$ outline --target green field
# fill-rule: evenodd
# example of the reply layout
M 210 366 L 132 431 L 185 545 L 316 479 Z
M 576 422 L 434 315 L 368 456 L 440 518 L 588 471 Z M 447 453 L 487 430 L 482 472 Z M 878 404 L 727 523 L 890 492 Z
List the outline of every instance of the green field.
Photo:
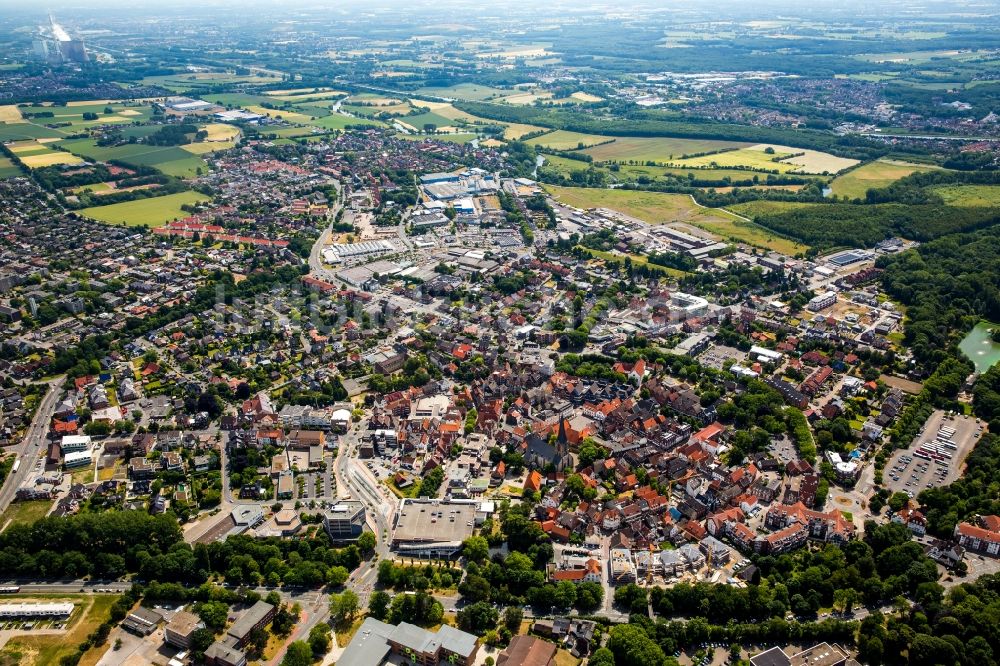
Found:
M 341 114 L 331 114 L 331 115 L 320 117 L 315 120 L 310 120 L 306 124 L 310 126 L 320 128 L 326 130 L 342 130 L 349 126 L 364 126 L 383 127 L 386 125 L 379 121 L 369 119 L 348 117 Z
M 467 143 L 477 138 L 478 135 L 471 133 L 455 133 L 453 134 L 419 135 L 406 135 L 400 134 L 399 137 L 406 140 L 420 141 L 428 139 L 453 143 Z
M 8 157 L 0 156 L 0 178 L 11 178 L 23 175 L 19 167 L 16 166 Z
M 610 137 L 580 133 L 562 130 L 557 130 L 529 140 L 530 144 L 563 151 L 575 150 L 594 146 L 614 139 Z
M 13 123 L 7 124 L 0 124 L 0 142 L 15 140 L 19 140 L 45 138 L 62 138 L 67 136 L 67 132 L 45 127 L 31 123 Z
M 1000 207 L 1000 186 L 980 185 L 943 185 L 930 188 L 943 199 L 946 204 L 969 207 Z
M 652 224 L 684 223 L 700 228 L 728 239 L 793 255 L 804 252 L 808 247 L 779 236 L 755 224 L 744 221 L 724 210 L 700 207 L 688 195 L 617 189 L 567 188 L 545 185 L 546 189 L 556 198 L 566 204 L 582 209 L 604 207 L 615 210 Z
M 455 125 L 455 120 L 431 111 L 420 113 L 420 114 L 397 117 L 398 121 L 412 127 L 418 131 L 423 131 L 425 124 L 433 124 L 436 128 L 451 127 Z
M 253 75 L 241 76 L 225 73 L 201 73 L 179 72 L 169 75 L 145 77 L 141 82 L 145 85 L 156 85 L 177 92 L 192 92 L 196 94 L 199 90 L 213 87 L 220 84 L 270 84 L 280 82 L 280 77 L 275 76 Z
M 199 168 L 204 171 L 208 170 L 207 164 L 202 159 L 179 147 L 171 146 L 153 146 L 141 144 L 126 144 L 118 146 L 97 146 L 94 139 L 73 139 L 59 142 L 58 145 L 73 153 L 92 160 L 102 161 L 115 160 L 139 166 L 151 166 L 160 170 L 165 174 L 184 178 L 196 176 Z
M 791 171 L 799 167 L 792 164 L 776 161 L 792 154 L 777 152 L 770 154 L 757 150 L 740 149 L 685 159 L 677 159 L 671 160 L 671 164 L 676 167 L 688 166 L 693 167 L 740 167 L 760 171 L 772 171 L 782 173 Z
M 13 502 L 0 516 L 0 530 L 10 521 L 14 524 L 31 524 L 46 516 L 53 505 L 53 501 L 43 500 L 37 500 L 33 501 L 25 501 Z
M 508 93 L 509 92 L 487 86 L 468 83 L 463 83 L 457 85 L 446 87 L 427 87 L 418 89 L 416 92 L 423 95 L 474 101 L 481 101 Z
M 935 167 L 883 160 L 877 160 L 854 169 L 838 177 L 832 181 L 830 186 L 833 194 L 838 196 L 850 198 L 864 198 L 868 189 L 876 189 L 885 187 L 899 179 L 918 171 L 930 170 Z
M 162 226 L 171 220 L 185 217 L 189 215 L 180 208 L 185 204 L 193 204 L 209 201 L 209 197 L 195 191 L 188 191 L 159 197 L 153 197 L 103 206 L 97 206 L 83 209 L 78 212 L 82 215 L 103 222 L 133 226 L 145 225 L 152 228 Z
M 796 209 L 818 205 L 813 203 L 803 202 L 771 201 L 759 200 L 727 206 L 726 209 L 735 213 L 752 219 L 758 215 L 781 213 Z
M 593 157 L 595 161 L 621 161 L 634 160 L 642 162 L 650 161 L 659 162 L 667 162 L 684 156 L 735 148 L 742 148 L 752 144 L 727 141 L 703 140 L 673 138 L 619 137 L 613 140 L 615 141 L 581 151 Z

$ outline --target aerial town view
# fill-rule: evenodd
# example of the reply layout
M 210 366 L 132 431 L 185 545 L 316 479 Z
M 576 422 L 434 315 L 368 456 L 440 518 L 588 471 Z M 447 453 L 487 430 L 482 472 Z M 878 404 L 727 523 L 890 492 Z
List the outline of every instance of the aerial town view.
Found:
M 287 0 L 0 2 L 0 666 L 876 666 L 994 666 L 1000 663 L 1000 0 L 573 3 Z

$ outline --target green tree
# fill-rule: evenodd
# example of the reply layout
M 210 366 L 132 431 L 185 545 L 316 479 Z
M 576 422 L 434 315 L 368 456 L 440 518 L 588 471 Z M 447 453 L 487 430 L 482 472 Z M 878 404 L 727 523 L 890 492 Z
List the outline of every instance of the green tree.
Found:
M 371 596 L 369 600 L 369 607 L 368 611 L 370 616 L 379 620 L 384 620 L 387 615 L 389 605 L 391 602 L 391 598 L 389 594 L 381 590 L 376 590 Z
M 310 643 L 303 641 L 294 641 L 289 645 L 284 658 L 281 663 L 281 666 L 310 666 L 313 661 L 313 651 Z

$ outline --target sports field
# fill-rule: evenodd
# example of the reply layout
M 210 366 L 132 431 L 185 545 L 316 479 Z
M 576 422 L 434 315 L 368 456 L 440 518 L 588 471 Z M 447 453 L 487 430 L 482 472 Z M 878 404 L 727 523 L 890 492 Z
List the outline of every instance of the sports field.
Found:
M 183 204 L 194 204 L 209 201 L 209 197 L 195 191 L 188 191 L 159 197 L 155 197 L 102 206 L 91 207 L 80 210 L 80 214 L 98 221 L 129 226 L 145 225 L 152 228 L 162 226 L 172 220 L 185 217 L 189 214 L 180 209 Z
M 876 160 L 852 170 L 838 177 L 831 182 L 831 190 L 834 195 L 851 198 L 864 198 L 868 189 L 875 189 L 885 187 L 899 179 L 918 171 L 930 170 L 935 167 L 885 160 Z
M 612 209 L 652 224 L 687 223 L 725 238 L 793 255 L 804 252 L 807 247 L 776 235 L 763 227 L 746 222 L 727 212 L 719 209 L 700 207 L 688 195 L 617 189 L 565 188 L 545 185 L 546 189 L 557 199 L 568 205 L 583 209 L 601 207 Z
M 933 192 L 941 196 L 945 203 L 955 206 L 966 207 L 1000 207 L 1000 186 L 982 185 L 943 185 L 931 188 Z

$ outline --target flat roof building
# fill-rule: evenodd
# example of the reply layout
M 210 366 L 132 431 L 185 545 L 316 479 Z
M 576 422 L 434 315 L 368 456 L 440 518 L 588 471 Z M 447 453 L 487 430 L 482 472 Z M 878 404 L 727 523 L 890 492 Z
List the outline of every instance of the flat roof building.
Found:
M 474 662 L 478 646 L 477 637 L 444 624 L 436 633 L 405 622 L 395 626 L 367 617 L 337 662 L 353 666 L 381 666 L 391 654 L 404 655 L 412 661 L 423 666 L 436 666 L 440 664 L 453 664 L 469 666 Z
M 195 615 L 186 611 L 179 611 L 170 620 L 165 627 L 165 638 L 166 642 L 176 647 L 186 649 L 190 647 L 192 634 L 200 627 L 200 619 Z
M 461 543 L 473 534 L 478 504 L 474 502 L 422 499 L 403 499 L 396 514 L 391 547 L 399 553 L 415 557 L 447 557 L 457 552 L 461 547 Z
M 236 640 L 236 647 L 242 648 L 248 642 L 250 633 L 255 629 L 264 627 L 273 617 L 276 612 L 275 606 L 263 601 L 257 601 L 254 605 L 242 614 L 227 631 L 227 635 Z
M 351 541 L 356 540 L 364 530 L 366 519 L 366 512 L 363 503 L 356 501 L 339 501 L 324 512 L 323 521 L 324 528 L 333 542 Z
M 141 606 L 129 613 L 122 623 L 123 628 L 142 636 L 146 636 L 153 632 L 157 627 L 159 623 L 163 621 L 163 616 L 159 613 L 150 609 Z

